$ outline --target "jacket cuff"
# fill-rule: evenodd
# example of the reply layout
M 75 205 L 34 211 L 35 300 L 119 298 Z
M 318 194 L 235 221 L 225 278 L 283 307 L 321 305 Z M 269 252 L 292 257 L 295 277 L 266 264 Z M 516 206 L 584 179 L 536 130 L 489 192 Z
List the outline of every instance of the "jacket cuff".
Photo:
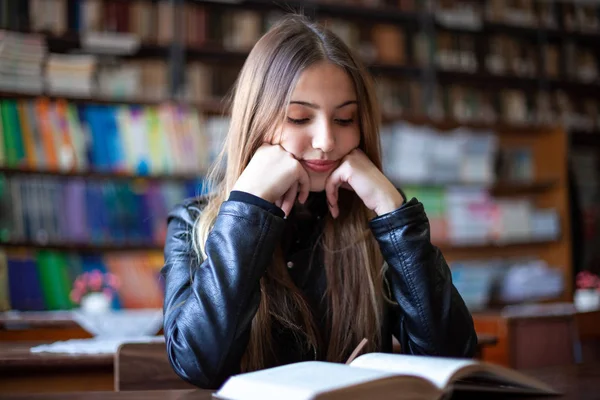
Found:
M 262 208 L 267 211 L 283 219 L 285 215 L 281 208 L 270 202 L 259 197 L 246 192 L 240 191 L 232 191 L 229 196 L 228 201 L 237 201 L 255 205 Z
M 427 222 L 427 217 L 423 205 L 414 196 L 411 200 L 405 203 L 397 209 L 393 211 L 374 218 L 369 223 L 371 229 L 374 235 L 380 235 L 388 233 L 393 230 L 406 226 L 413 223 L 418 223 Z

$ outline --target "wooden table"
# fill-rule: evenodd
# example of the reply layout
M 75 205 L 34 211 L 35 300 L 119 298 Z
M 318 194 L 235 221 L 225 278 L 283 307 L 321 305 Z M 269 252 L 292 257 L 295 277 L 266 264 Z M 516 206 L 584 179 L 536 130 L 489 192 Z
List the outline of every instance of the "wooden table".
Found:
M 600 360 L 600 310 L 598 311 L 594 311 L 577 314 L 577 323 L 582 349 L 583 358 L 584 362 L 591 360 Z
M 537 316 L 535 312 L 524 315 L 505 315 L 499 311 L 473 314 L 475 328 L 479 336 L 485 334 L 491 334 L 498 338 L 497 345 L 484 346 L 482 360 L 491 362 L 513 368 L 534 368 L 549 365 L 563 365 L 576 359 L 581 358 L 584 363 L 595 363 L 600 362 L 600 310 L 588 312 L 578 312 L 571 316 L 558 314 L 554 315 L 541 313 Z M 582 348 L 580 355 L 572 344 L 578 341 Z M 546 307 L 552 307 L 549 303 Z
M 86 339 L 94 337 L 78 324 L 73 316 L 71 311 L 65 310 L 64 311 L 20 312 L 11 311 L 7 312 L 0 312 L 0 341 L 44 341 L 48 342 L 63 341 L 71 339 Z M 157 334 L 162 334 L 162 328 L 161 328 Z
M 38 392 L 42 391 L 53 392 L 96 390 L 112 390 L 114 386 L 114 375 L 113 370 L 114 354 L 105 354 L 97 355 L 87 354 L 83 355 L 54 353 L 30 353 L 31 347 L 40 344 L 48 344 L 44 342 L 0 342 L 0 393 L 15 392 Z
M 30 352 L 31 347 L 42 344 L 48 344 L 48 342 L 30 341 L 24 341 L 6 342 L 0 341 L 0 393 L 34 392 L 71 392 L 84 390 L 107 391 L 114 391 L 115 385 L 114 354 L 95 355 L 91 354 L 34 353 Z M 478 338 L 479 342 L 478 351 L 483 347 L 495 343 L 495 338 L 488 335 L 480 335 Z
M 212 395 L 213 391 L 207 390 L 166 390 L 164 391 L 140 391 L 118 392 L 91 392 L 69 393 L 43 394 L 31 394 L 11 395 L 5 396 L 0 393 L 1 398 L 4 400 L 89 400 L 213 400 Z
M 533 396 L 521 397 L 512 396 L 504 398 L 512 399 L 521 398 L 529 400 L 547 399 L 568 400 L 595 400 L 599 398 L 600 364 L 593 364 L 589 365 L 577 365 L 556 367 L 527 371 L 527 373 L 550 384 L 556 389 L 566 394 L 558 397 L 552 396 L 535 397 Z M 2 395 L 2 400 L 141 400 L 211 400 L 212 391 L 202 390 L 170 390 L 166 391 L 147 391 L 113 392 L 60 393 L 52 394 L 26 394 Z M 481 394 L 473 394 L 469 395 L 461 393 L 451 397 L 455 399 L 475 399 L 482 398 Z M 501 399 L 501 396 L 485 394 L 485 400 Z
M 72 339 L 83 339 L 90 338 L 93 336 L 83 329 L 73 318 L 69 311 L 57 311 L 55 312 L 6 312 L 0 313 L 0 341 L 42 341 L 51 342 Z
M 491 394 L 482 395 L 477 393 L 469 394 L 461 393 L 451 397 L 454 400 L 479 400 L 483 398 L 486 400 L 507 399 L 548 400 L 598 400 L 600 397 L 600 363 L 595 363 L 591 364 L 580 364 L 552 367 L 530 370 L 523 370 L 521 371 L 546 383 L 559 392 L 564 394 L 560 396 L 503 396 Z
M 488 334 L 482 333 L 484 334 L 477 334 L 478 341 L 476 351 L 475 358 L 480 359 L 482 358 L 483 350 L 488 347 L 496 345 L 498 341 L 498 337 L 492 334 Z M 395 337 L 392 337 L 393 348 L 393 352 L 397 353 L 401 353 L 401 345 Z

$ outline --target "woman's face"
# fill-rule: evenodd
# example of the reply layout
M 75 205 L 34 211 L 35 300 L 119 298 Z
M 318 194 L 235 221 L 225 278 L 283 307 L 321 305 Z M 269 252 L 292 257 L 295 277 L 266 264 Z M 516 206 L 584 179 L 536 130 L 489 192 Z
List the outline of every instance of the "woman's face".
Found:
M 300 161 L 310 178 L 310 190 L 316 192 L 324 190 L 327 177 L 336 169 L 343 157 L 359 146 L 360 140 L 359 118 L 356 92 L 350 76 L 341 68 L 331 63 L 323 62 L 314 65 L 302 72 L 292 94 L 281 134 L 276 142 Z

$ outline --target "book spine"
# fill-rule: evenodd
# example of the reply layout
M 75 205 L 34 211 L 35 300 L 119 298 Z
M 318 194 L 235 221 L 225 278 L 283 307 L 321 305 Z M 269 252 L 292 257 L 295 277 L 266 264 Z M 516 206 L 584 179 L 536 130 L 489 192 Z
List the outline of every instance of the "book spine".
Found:
M 8 261 L 6 253 L 0 249 L 0 311 L 7 311 L 11 309 L 10 294 L 9 280 L 8 273 Z

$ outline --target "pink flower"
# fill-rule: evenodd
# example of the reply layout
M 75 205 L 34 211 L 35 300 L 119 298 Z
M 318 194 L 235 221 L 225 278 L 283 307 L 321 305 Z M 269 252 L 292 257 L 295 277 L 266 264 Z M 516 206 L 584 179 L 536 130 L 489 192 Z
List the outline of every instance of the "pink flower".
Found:
M 99 270 L 95 270 L 90 274 L 89 279 L 89 285 L 91 290 L 94 291 L 100 291 L 102 288 L 103 283 L 102 274 Z
M 80 291 L 84 291 L 86 288 L 86 284 L 83 280 L 82 277 L 78 277 L 75 281 L 74 284 L 74 288 L 75 288 Z
M 70 294 L 70 298 L 74 303 L 79 304 L 80 301 L 82 296 L 80 291 L 76 289 L 73 289 Z
M 104 288 L 102 291 L 102 292 L 107 298 L 111 299 L 113 295 L 113 294 L 112 290 L 108 288 Z
M 583 271 L 578 273 L 576 277 L 576 286 L 581 289 L 596 289 L 600 290 L 600 279 L 597 275 L 593 274 L 588 271 Z
M 119 278 L 115 275 L 110 273 L 107 273 L 106 276 L 106 280 L 109 286 L 113 288 L 114 290 L 118 290 L 120 286 L 120 282 Z

